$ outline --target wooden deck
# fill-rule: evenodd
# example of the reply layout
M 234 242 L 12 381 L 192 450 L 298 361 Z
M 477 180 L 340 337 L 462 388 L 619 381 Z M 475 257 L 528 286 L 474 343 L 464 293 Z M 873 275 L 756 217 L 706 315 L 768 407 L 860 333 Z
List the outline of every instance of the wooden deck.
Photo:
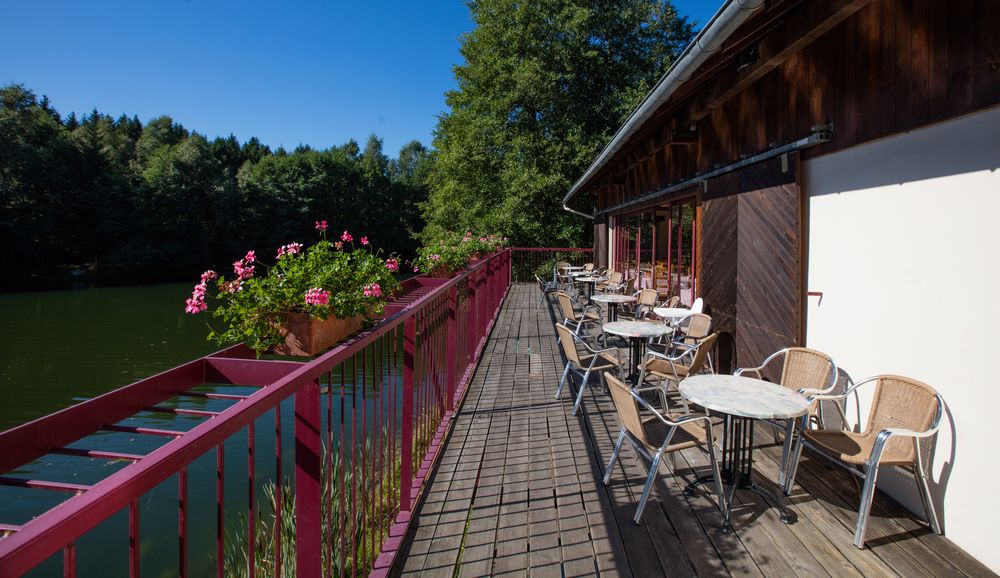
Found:
M 664 464 L 640 526 L 631 522 L 645 475 L 632 448 L 625 449 L 608 487 L 600 483 L 619 425 L 611 400 L 596 387 L 589 387 L 580 416 L 571 416 L 571 396 L 564 391 L 561 401 L 552 399 L 564 363 L 555 340 L 553 309 L 536 312 L 538 289 L 531 285 L 517 285 L 502 310 L 433 479 L 415 519 L 416 532 L 402 553 L 401 574 L 433 576 L 533 575 L 544 576 L 618 575 L 622 576 L 703 575 L 920 576 L 989 575 L 993 573 L 948 540 L 933 534 L 916 518 L 882 493 L 876 496 L 864 551 L 852 546 L 858 491 L 847 473 L 804 455 L 795 491 L 789 502 L 799 521 L 786 527 L 754 494 L 738 491 L 731 536 L 720 533 L 721 519 L 713 497 L 704 486 L 691 498 L 680 493 L 686 483 L 709 468 L 706 454 L 694 448 L 677 458 L 675 479 Z M 778 447 L 772 446 L 770 434 L 761 436 L 768 443 L 755 452 L 757 478 L 776 491 Z

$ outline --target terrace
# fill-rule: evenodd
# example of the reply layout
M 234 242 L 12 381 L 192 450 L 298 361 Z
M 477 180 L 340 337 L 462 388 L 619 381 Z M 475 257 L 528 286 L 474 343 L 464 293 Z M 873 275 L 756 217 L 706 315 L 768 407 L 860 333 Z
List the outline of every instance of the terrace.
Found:
M 705 453 L 687 449 L 676 458 L 674 478 L 664 463 L 640 525 L 631 522 L 644 477 L 636 455 L 626 448 L 609 486 L 600 481 L 620 424 L 609 395 L 590 387 L 578 416 L 571 414 L 571 396 L 552 399 L 564 361 L 555 341 L 555 305 L 539 309 L 538 286 L 519 282 L 553 251 L 517 250 L 495 254 L 449 280 L 415 280 L 383 323 L 307 363 L 250 359 L 240 348 L 226 350 L 1 434 L 3 490 L 61 495 L 63 500 L 25 520 L 2 520 L 6 537 L 0 540 L 0 575 L 90 574 L 97 570 L 138 576 L 141 570 L 189 575 L 481 575 L 510 573 L 556 575 L 744 574 L 983 575 L 991 571 L 885 495 L 877 495 L 865 550 L 850 544 L 859 491 L 847 474 L 806 456 L 789 503 L 798 520 L 787 526 L 753 494 L 737 492 L 731 534 L 724 534 L 713 493 L 699 490 L 691 498 L 682 494 L 683 485 L 708 468 Z M 766 435 L 753 465 L 758 478 L 773 486 L 781 450 Z M 100 479 L 86 483 L 64 472 L 79 458 L 110 464 Z M 165 543 L 175 554 L 165 569 L 146 558 Z M 115 535 L 118 547 L 99 546 L 94 535 Z M 175 510 L 178 526 L 168 529 L 160 522 Z M 582 262 L 587 251 L 557 253 Z
M 631 521 L 646 477 L 635 453 L 626 448 L 608 487 L 600 482 L 620 426 L 611 398 L 597 387 L 588 388 L 579 416 L 571 415 L 572 397 L 552 398 L 565 362 L 557 344 L 553 324 L 561 320 L 553 303 L 538 313 L 538 287 L 515 283 L 503 305 L 437 469 L 414 516 L 415 534 L 402 562 L 402 575 L 498 575 L 511 573 L 550 576 L 603 575 L 802 575 L 927 576 L 992 574 L 982 565 L 944 537 L 933 534 L 926 524 L 883 493 L 876 495 L 865 550 L 852 545 L 859 489 L 849 474 L 825 461 L 804 456 L 794 492 L 787 500 L 798 521 L 788 525 L 781 523 L 775 510 L 751 493 L 737 491 L 732 534 L 724 534 L 714 495 L 703 489 L 690 498 L 681 493 L 686 484 L 709 468 L 706 455 L 698 449 L 682 450 L 671 477 L 670 468 L 662 463 L 653 494 L 638 526 Z M 781 448 L 772 441 L 769 431 L 762 431 L 753 469 L 780 496 L 776 484 Z

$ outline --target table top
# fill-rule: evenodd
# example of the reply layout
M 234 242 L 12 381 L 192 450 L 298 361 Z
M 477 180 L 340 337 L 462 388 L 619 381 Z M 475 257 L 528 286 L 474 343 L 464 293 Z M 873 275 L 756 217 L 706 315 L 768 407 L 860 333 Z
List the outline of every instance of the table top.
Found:
M 739 376 L 705 374 L 687 378 L 681 381 L 678 388 L 681 396 L 710 410 L 741 417 L 757 419 L 784 419 L 793 418 L 803 415 L 807 410 L 809 403 L 804 396 L 795 391 L 780 385 L 752 378 Z
M 624 303 L 633 302 L 637 300 L 635 296 L 610 293 L 600 293 L 592 296 L 591 299 L 594 301 L 609 303 Z
M 675 320 L 683 319 L 692 315 L 692 311 L 690 309 L 682 308 L 674 308 L 656 307 L 652 310 L 655 315 L 665 318 L 669 318 Z
M 569 270 L 582 270 L 586 268 L 583 266 L 566 266 L 562 269 Z
M 682 307 L 653 307 L 653 313 L 676 323 L 690 317 L 692 312 L 690 309 L 686 309 Z
M 591 276 L 576 276 L 576 281 L 584 282 L 593 283 L 604 281 L 608 278 L 605 277 Z
M 633 338 L 649 338 L 664 335 L 671 332 L 671 329 L 662 323 L 658 322 L 642 321 L 616 321 L 603 324 L 602 327 L 603 331 L 616 335 Z

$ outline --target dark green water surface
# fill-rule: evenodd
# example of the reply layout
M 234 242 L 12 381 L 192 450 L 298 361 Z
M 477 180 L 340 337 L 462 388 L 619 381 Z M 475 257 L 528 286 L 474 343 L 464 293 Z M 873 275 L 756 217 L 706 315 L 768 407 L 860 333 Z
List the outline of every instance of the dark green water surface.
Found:
M 183 313 L 183 302 L 190 294 L 191 284 L 167 284 L 150 286 L 0 294 L 0 430 L 4 430 L 66 407 L 84 398 L 89 398 L 212 352 L 219 347 L 206 340 L 208 315 L 192 316 Z

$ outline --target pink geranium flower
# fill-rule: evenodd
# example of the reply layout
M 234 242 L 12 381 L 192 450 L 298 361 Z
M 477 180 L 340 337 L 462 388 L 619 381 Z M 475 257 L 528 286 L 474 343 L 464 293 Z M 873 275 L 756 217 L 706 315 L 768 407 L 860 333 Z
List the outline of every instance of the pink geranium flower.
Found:
M 255 267 L 244 260 L 240 260 L 233 263 L 234 271 L 240 280 L 246 280 L 254 276 Z
M 249 250 L 244 259 L 248 264 L 250 263 L 254 263 L 255 261 L 255 253 L 253 250 Z
M 203 272 L 201 276 L 201 282 L 206 283 L 210 282 L 216 279 L 219 275 L 213 270 L 208 270 Z
M 332 244 L 334 245 L 334 246 L 338 251 L 343 249 L 343 243 L 339 241 L 336 242 Z
M 277 253 L 277 259 L 285 255 L 292 255 L 300 253 L 302 248 L 302 245 L 298 243 L 293 243 L 281 246 Z
M 366 297 L 375 297 L 377 298 L 382 296 L 380 285 L 378 283 L 375 283 L 364 286 L 363 295 Z
M 347 230 L 345 230 L 341 236 L 341 240 L 346 243 L 347 242 L 351 242 L 353 241 L 353 237 L 349 234 Z
M 321 231 L 325 231 L 328 227 L 327 221 L 325 220 L 321 220 L 323 221 L 316 221 L 315 224 L 315 229 Z
M 386 261 L 386 266 L 388 270 L 394 272 L 398 272 L 399 268 L 399 264 L 398 259 L 391 258 Z
M 305 303 L 308 305 L 325 305 L 329 303 L 329 292 L 319 288 L 313 288 L 306 291 L 305 296 Z
M 360 243 L 364 246 L 370 245 L 369 244 L 369 242 L 367 236 L 363 236 L 360 240 Z

